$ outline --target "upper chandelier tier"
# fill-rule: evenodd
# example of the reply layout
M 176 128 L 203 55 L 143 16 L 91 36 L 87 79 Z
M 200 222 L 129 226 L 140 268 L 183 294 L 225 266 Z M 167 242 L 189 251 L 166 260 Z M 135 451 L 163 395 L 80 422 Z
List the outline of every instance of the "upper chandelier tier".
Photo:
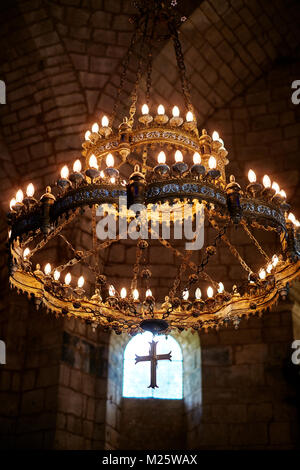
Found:
M 199 130 L 191 100 L 177 28 L 179 21 L 172 4 L 156 2 L 139 2 L 140 14 L 134 18 L 135 29 L 129 51 L 124 60 L 117 103 L 122 90 L 129 60 L 138 43 L 137 79 L 132 92 L 128 116 L 119 118 L 116 104 L 109 118 L 104 116 L 86 132 L 83 145 L 84 168 L 79 158 L 74 162 L 72 172 L 65 164 L 55 185 L 47 187 L 45 192 L 38 200 L 34 198 L 34 185 L 27 186 L 26 197 L 20 189 L 10 204 L 9 221 L 10 285 L 32 297 L 37 307 L 42 304 L 50 311 L 68 316 L 79 317 L 95 326 L 134 333 L 146 328 L 154 333 L 163 331 L 217 327 L 232 321 L 237 328 L 241 318 L 272 306 L 279 297 L 287 296 L 287 284 L 298 276 L 300 271 L 300 237 L 299 224 L 286 201 L 286 193 L 266 175 L 259 183 L 253 170 L 248 173 L 249 184 L 243 190 L 232 174 L 227 180 L 225 169 L 228 161 L 224 142 L 216 131 L 211 137 L 206 130 Z M 104 263 L 99 254 L 124 238 L 120 229 L 113 238 L 100 242 L 96 223 L 97 210 L 100 206 L 116 220 L 124 219 L 137 224 L 136 257 L 131 270 L 132 280 L 110 279 L 103 271 Z M 166 111 L 163 105 L 150 109 L 150 94 L 153 41 L 169 37 L 173 39 L 185 105 L 184 114 L 175 106 Z M 165 213 L 172 213 L 167 222 L 169 227 L 187 219 L 185 211 L 186 204 L 191 208 L 190 218 L 193 222 L 201 208 L 207 225 L 215 230 L 214 241 L 205 240 L 199 264 L 191 261 L 191 251 L 181 251 L 168 240 L 160 229 L 166 224 Z M 152 241 L 141 229 L 142 219 L 150 223 L 155 215 L 158 225 L 156 240 L 180 261 L 178 272 L 165 298 L 159 298 L 151 284 L 152 272 L 147 253 Z M 225 290 L 223 282 L 206 269 L 222 243 L 238 261 L 243 273 L 240 283 Z M 230 238 L 231 227 L 239 227 L 264 261 L 252 267 Z M 86 229 L 85 210 L 90 216 L 91 248 L 74 246 L 77 239 L 70 241 L 64 232 L 76 220 L 81 221 L 80 229 Z M 44 261 L 43 252 L 54 239 L 61 239 L 71 257 L 56 265 Z M 268 231 L 275 235 L 277 249 L 269 254 L 257 235 Z M 140 106 L 141 114 L 136 113 L 144 64 L 146 77 L 145 104 Z M 155 33 L 162 23 L 164 33 Z M 135 211 L 131 209 L 137 205 L 145 208 Z M 114 124 L 118 115 L 119 125 Z M 78 283 L 73 285 L 74 276 Z

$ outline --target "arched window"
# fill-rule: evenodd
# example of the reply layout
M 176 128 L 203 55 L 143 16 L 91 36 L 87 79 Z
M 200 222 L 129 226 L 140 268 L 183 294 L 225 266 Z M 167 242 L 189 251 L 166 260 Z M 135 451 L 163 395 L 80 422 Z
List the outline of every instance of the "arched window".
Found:
M 135 355 L 144 356 L 149 355 L 149 344 L 153 338 L 152 334 L 148 332 L 144 332 L 135 336 L 130 340 L 125 349 L 124 354 L 123 387 L 123 397 L 148 398 L 175 399 L 183 399 L 183 380 L 182 353 L 181 348 L 176 340 L 171 336 L 158 336 L 153 339 L 157 342 L 157 354 L 168 354 L 171 350 L 171 361 L 167 360 L 159 360 L 157 367 L 157 384 L 159 388 L 148 388 L 150 383 L 150 361 L 145 361 L 135 364 Z

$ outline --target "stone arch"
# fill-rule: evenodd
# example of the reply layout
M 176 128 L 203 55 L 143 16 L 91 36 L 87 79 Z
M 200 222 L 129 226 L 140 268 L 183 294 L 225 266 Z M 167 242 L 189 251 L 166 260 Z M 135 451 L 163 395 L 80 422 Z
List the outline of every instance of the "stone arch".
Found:
M 146 399 L 122 398 L 123 367 L 119 366 L 123 360 L 124 350 L 130 340 L 130 336 L 111 334 L 109 346 L 107 397 L 106 412 L 106 428 L 105 432 L 106 448 L 112 449 L 137 448 L 143 449 L 160 448 L 182 448 L 188 444 L 193 431 L 193 416 L 196 410 L 200 408 L 202 398 L 201 361 L 200 339 L 198 334 L 190 331 L 185 331 L 180 334 L 176 332 L 171 334 L 181 347 L 183 356 L 183 400 Z M 146 428 L 148 438 L 143 440 L 143 432 Z M 155 429 L 154 433 L 149 432 L 151 425 Z M 153 442 L 149 442 L 149 436 L 153 436 Z M 158 416 L 160 425 L 157 431 Z

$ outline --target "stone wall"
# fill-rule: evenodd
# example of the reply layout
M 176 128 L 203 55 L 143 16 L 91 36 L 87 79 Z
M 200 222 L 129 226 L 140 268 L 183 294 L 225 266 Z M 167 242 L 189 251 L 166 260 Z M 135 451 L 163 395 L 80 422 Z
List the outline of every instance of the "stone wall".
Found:
M 299 366 L 294 366 L 291 361 L 293 335 L 291 311 L 292 303 L 281 303 L 273 312 L 264 314 L 261 318 L 256 317 L 241 321 L 238 331 L 230 328 L 201 335 L 202 369 L 202 406 L 197 409 L 194 415 L 194 425 L 189 434 L 189 447 L 200 449 L 205 448 L 241 449 L 248 448 L 291 448 L 299 446 L 299 395 L 300 387 Z

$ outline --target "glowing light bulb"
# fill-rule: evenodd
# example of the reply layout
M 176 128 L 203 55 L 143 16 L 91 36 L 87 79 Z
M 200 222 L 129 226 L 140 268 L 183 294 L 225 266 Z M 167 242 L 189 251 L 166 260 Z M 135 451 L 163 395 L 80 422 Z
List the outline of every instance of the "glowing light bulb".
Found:
M 27 247 L 26 247 L 23 252 L 23 258 L 25 261 L 28 257 L 30 253 L 30 249 Z
M 60 271 L 56 270 L 55 270 L 53 274 L 53 277 L 55 281 L 58 281 L 60 277 Z
M 209 164 L 209 168 L 211 169 L 215 169 L 216 167 L 216 161 L 215 157 L 211 156 L 210 156 L 208 164 Z
M 152 292 L 151 289 L 147 289 L 146 293 L 146 297 L 151 297 L 152 296 Z
M 294 214 L 293 213 L 289 213 L 288 217 L 288 221 L 289 220 L 294 224 L 295 224 L 296 218 Z
M 110 180 L 111 183 L 114 184 L 116 180 L 115 177 L 111 177 Z
M 111 297 L 115 295 L 116 293 L 116 291 L 113 285 L 110 285 L 109 288 L 109 296 L 111 296 Z
M 67 166 L 68 165 L 66 165 L 62 167 L 61 171 L 60 175 L 61 173 L 61 178 L 63 179 L 67 179 L 69 175 L 69 170 Z
M 46 275 L 50 275 L 51 271 L 51 264 L 49 263 L 47 263 L 44 268 L 44 272 Z
M 277 195 L 280 191 L 280 188 L 277 182 L 273 182 L 272 185 L 272 189 L 275 190 L 275 191 Z
M 214 141 L 218 141 L 219 139 L 219 133 L 216 131 L 214 131 L 212 135 L 213 142 Z
M 183 161 L 183 156 L 181 151 L 180 150 L 176 150 L 175 155 L 175 162 L 178 163 Z
M 147 104 L 144 104 L 142 107 L 142 114 L 144 115 L 148 115 L 149 113 L 149 108 Z
M 198 287 L 195 292 L 195 298 L 198 300 L 200 300 L 202 295 L 201 289 Z
M 271 181 L 268 175 L 264 175 L 263 180 L 263 184 L 265 188 L 270 188 L 271 186 Z
M 272 264 L 274 268 L 275 268 L 279 261 L 279 259 L 277 255 L 275 253 L 272 258 Z
M 101 170 L 100 175 L 101 178 L 104 178 L 105 177 L 104 172 L 105 171 Z
M 69 273 L 67 273 L 65 277 L 65 281 L 64 279 L 65 285 L 69 285 L 71 282 L 71 274 Z
M 10 210 L 14 209 L 13 208 L 16 204 L 16 199 L 14 198 L 12 198 L 10 202 Z
M 250 183 L 252 183 L 256 182 L 256 175 L 255 173 L 251 168 L 248 173 L 248 179 Z
M 266 271 L 262 268 L 261 270 L 260 268 L 259 275 L 260 279 L 263 280 L 266 278 Z
M 93 168 L 98 169 L 98 164 L 96 156 L 93 154 L 92 154 L 89 159 L 89 164 L 90 168 Z
M 107 167 L 113 167 L 114 165 L 114 158 L 112 154 L 110 153 L 109 153 L 106 158 L 106 163 Z
M 81 288 L 83 287 L 85 281 L 84 276 L 80 276 L 77 282 L 78 287 Z
M 187 290 L 183 292 L 182 296 L 183 300 L 187 301 L 189 297 L 189 291 Z
M 94 133 L 98 133 L 99 129 L 99 127 L 98 123 L 95 122 L 92 127 L 92 132 Z
M 164 152 L 162 151 L 158 154 L 158 158 L 157 159 L 159 164 L 165 164 L 166 162 L 166 156 Z
M 190 111 L 188 111 L 186 115 L 186 121 L 188 122 L 192 122 L 194 119 L 193 113 Z
M 74 162 L 73 167 L 73 171 L 79 173 L 80 173 L 80 172 L 82 168 L 81 161 L 78 159 Z
M 127 295 L 127 291 L 125 287 L 124 286 L 121 290 L 120 295 L 122 299 L 125 299 Z
M 139 299 L 139 293 L 138 289 L 134 289 L 132 293 L 133 298 L 135 301 Z
M 286 193 L 282 188 L 279 193 L 282 198 L 286 198 L 287 197 Z
M 20 189 L 19 189 L 16 194 L 16 202 L 18 203 L 22 203 L 24 195 L 23 196 L 23 191 Z
M 31 182 L 30 184 L 28 184 L 26 191 L 27 198 L 28 197 L 33 197 L 35 190 L 34 186 Z
M 222 282 L 219 282 L 218 289 L 218 293 L 223 293 L 224 291 L 224 286 Z
M 101 123 L 102 127 L 108 127 L 109 123 L 109 121 L 106 115 L 105 114 L 102 118 Z
M 85 134 L 85 139 L 86 141 L 90 140 L 91 132 L 90 130 L 87 130 Z
M 208 298 L 212 298 L 213 296 L 213 289 L 210 285 L 207 289 L 207 296 Z
M 272 263 L 269 263 L 266 269 L 267 273 L 270 274 L 273 268 L 273 267 Z
M 300 226 L 300 222 L 297 220 L 295 220 L 295 226 L 298 227 Z
M 178 107 L 176 106 L 174 106 L 172 110 L 172 113 L 173 117 L 179 117 L 180 112 Z
M 201 162 L 201 157 L 199 153 L 197 152 L 195 152 L 193 156 L 193 163 L 196 164 L 200 164 Z
M 158 107 L 157 112 L 158 115 L 163 115 L 165 114 L 165 110 L 164 106 L 160 104 Z

